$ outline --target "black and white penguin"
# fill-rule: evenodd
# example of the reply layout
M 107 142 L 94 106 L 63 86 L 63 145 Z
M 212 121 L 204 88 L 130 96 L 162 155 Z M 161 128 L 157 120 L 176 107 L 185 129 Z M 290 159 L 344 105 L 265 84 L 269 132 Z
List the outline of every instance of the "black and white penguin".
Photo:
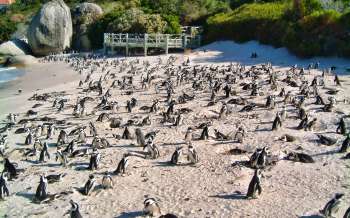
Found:
M 121 160 L 118 165 L 117 169 L 114 172 L 114 174 L 118 175 L 121 174 L 125 174 L 127 170 L 128 164 L 129 164 L 128 161 L 129 161 L 128 158 L 128 154 L 124 154 L 123 158 Z
M 145 215 L 152 217 L 156 216 L 160 216 L 161 215 L 161 211 L 157 201 L 153 198 L 148 198 L 144 200 L 144 211 Z
M 82 218 L 82 216 L 80 212 L 80 208 L 78 204 L 72 200 L 70 200 L 71 207 L 69 211 L 65 214 L 69 214 L 70 216 L 70 218 Z
M 48 151 L 48 146 L 47 142 L 44 142 L 43 147 L 40 153 L 39 159 L 39 163 L 45 162 L 45 158 L 46 156 L 49 160 L 50 159 L 50 155 Z
M 338 212 L 341 202 L 341 198 L 345 195 L 342 193 L 336 193 L 334 197 L 334 198 L 331 199 L 320 212 L 322 214 L 326 217 L 332 217 Z
M 182 150 L 181 152 L 182 147 L 177 147 L 173 154 L 172 154 L 171 158 L 170 163 L 176 165 L 178 163 L 180 155 L 182 154 Z
M 252 178 L 249 184 L 248 189 L 246 196 L 247 200 L 248 199 L 256 198 L 256 193 L 258 192 L 259 196 L 262 192 L 261 183 L 261 172 L 257 169 L 256 169 Z
M 36 190 L 35 199 L 41 201 L 45 200 L 48 196 L 48 182 L 45 176 L 41 174 L 39 184 Z
M 96 181 L 94 175 L 90 174 L 92 175 L 89 175 L 89 179 L 88 180 L 85 184 L 83 188 L 79 190 L 83 195 L 87 195 L 87 196 L 92 192 L 95 187 Z
M 348 134 L 345 139 L 342 143 L 342 145 L 339 151 L 339 153 L 343 153 L 347 152 L 350 147 L 350 134 Z
M 33 135 L 30 131 L 26 137 L 25 141 L 25 145 L 31 145 L 33 142 Z
M 97 149 L 94 149 L 92 154 L 91 155 L 88 169 L 91 170 L 96 170 L 98 169 L 101 157 L 101 155 L 98 151 Z
M 6 195 L 8 198 L 9 194 L 9 190 L 7 186 L 7 182 L 8 178 L 7 177 L 7 173 L 3 172 L 2 171 L 0 178 L 0 199 L 4 199 Z
M 61 130 L 59 134 L 57 142 L 57 146 L 59 146 L 67 143 L 68 139 L 68 136 L 66 132 L 67 131 Z
M 188 155 L 187 157 L 191 164 L 195 164 L 199 162 L 199 158 L 197 153 L 195 149 L 191 144 L 189 147 L 188 145 Z
M 102 181 L 102 186 L 104 189 L 108 189 L 113 188 L 113 184 L 114 186 L 112 176 L 108 173 L 107 173 L 103 176 Z
M 18 173 L 18 172 L 14 163 L 11 163 L 8 158 L 5 158 L 4 161 L 4 167 L 3 172 L 8 172 L 9 174 L 9 180 L 10 180 L 17 177 Z

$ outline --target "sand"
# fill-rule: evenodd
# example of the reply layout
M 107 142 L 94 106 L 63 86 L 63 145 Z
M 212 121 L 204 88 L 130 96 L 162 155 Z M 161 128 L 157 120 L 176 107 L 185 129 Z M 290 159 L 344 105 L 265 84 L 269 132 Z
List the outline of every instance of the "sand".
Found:
M 122 134 L 123 128 L 111 129 L 108 124 L 95 122 L 100 135 L 107 137 L 112 147 L 100 150 L 101 156 L 101 167 L 93 172 L 84 169 L 88 164 L 89 156 L 70 159 L 70 167 L 64 169 L 55 161 L 54 154 L 56 150 L 55 145 L 49 148 L 52 158 L 44 164 L 36 164 L 36 158 L 26 162 L 17 151 L 11 154 L 10 159 L 18 163 L 18 167 L 26 170 L 17 180 L 8 182 L 11 196 L 0 204 L 0 216 L 15 217 L 62 217 L 70 207 L 68 200 L 72 199 L 79 203 L 83 217 L 142 217 L 143 203 L 146 196 L 153 197 L 158 200 L 163 213 L 173 213 L 180 217 L 318 217 L 320 209 L 338 192 L 345 193 L 344 202 L 337 217 L 341 217 L 350 204 L 349 160 L 341 160 L 342 154 L 337 153 L 338 147 L 319 145 L 315 132 L 321 132 L 343 141 L 344 137 L 335 133 L 336 123 L 343 114 L 350 114 L 350 104 L 339 102 L 336 107 L 337 113 L 320 112 L 316 105 L 310 105 L 313 99 L 307 100 L 307 105 L 320 120 L 320 128 L 314 132 L 294 130 L 299 121 L 292 118 L 296 113 L 291 111 L 280 132 L 270 132 L 272 121 L 279 107 L 274 110 L 261 109 L 251 112 L 238 113 L 241 106 L 235 107 L 233 113 L 223 120 L 216 120 L 221 103 L 206 108 L 210 95 L 209 93 L 197 93 L 196 99 L 185 104 L 175 106 L 175 109 L 188 107 L 194 111 L 185 116 L 184 124 L 176 128 L 165 127 L 159 123 L 160 116 L 152 114 L 152 126 L 141 127 L 144 132 L 159 130 L 155 140 L 160 149 L 161 157 L 155 160 L 130 157 L 129 173 L 124 176 L 114 176 L 114 188 L 109 190 L 96 189 L 88 198 L 75 191 L 73 187 L 82 187 L 92 172 L 100 185 L 104 171 L 114 171 L 123 154 L 130 151 L 139 152 L 142 148 L 134 146 L 137 140 L 119 140 L 112 138 L 112 134 Z M 47 93 L 55 91 L 65 91 L 69 100 L 68 105 L 74 104 L 78 95 L 86 96 L 77 87 L 79 80 L 85 78 L 86 74 L 80 75 L 63 62 L 38 64 L 5 91 L 0 90 L 1 120 L 10 112 L 21 114 L 19 119 L 24 118 L 24 113 L 36 103 L 44 103 L 37 110 L 40 116 L 46 115 L 60 119 L 64 118 L 76 125 L 86 124 L 97 119 L 98 114 L 79 119 L 72 117 L 72 108 L 68 108 L 59 113 L 51 107 L 52 102 L 39 102 L 26 100 L 35 93 Z M 270 167 L 263 172 L 264 177 L 262 183 L 263 192 L 258 199 L 246 200 L 244 196 L 253 173 L 253 169 L 232 167 L 232 163 L 239 160 L 247 160 L 250 154 L 244 155 L 228 155 L 224 153 L 235 147 L 253 150 L 267 145 L 275 156 L 283 156 L 283 151 L 291 151 L 301 146 L 304 152 L 311 155 L 316 162 L 312 164 L 297 163 L 284 160 L 279 161 L 276 166 Z M 201 123 L 207 118 L 213 121 L 209 134 L 213 135 L 214 128 L 226 133 L 235 132 L 239 125 L 244 125 L 248 135 L 242 144 L 231 141 L 220 142 L 212 139 L 204 141 L 194 141 L 193 144 L 199 155 L 200 162 L 194 166 L 188 165 L 170 166 L 166 164 L 177 146 L 185 146 L 184 136 L 187 128 Z M 145 105 L 150 106 L 155 98 L 164 99 L 165 89 L 158 95 L 152 87 L 146 91 L 137 88 L 131 96 L 118 89 L 112 89 L 112 99 L 118 101 L 121 108 L 111 117 L 121 117 L 124 122 L 133 117 L 143 118 L 148 115 L 138 108 Z M 62 182 L 49 185 L 48 189 L 51 194 L 66 191 L 73 191 L 71 195 L 64 196 L 49 204 L 35 204 L 31 202 L 39 181 L 39 175 L 45 173 L 49 174 L 62 172 L 67 173 Z M 219 51 L 195 52 L 188 56 L 177 55 L 179 65 L 190 56 L 191 63 L 221 65 L 236 61 L 225 55 L 221 60 L 209 61 L 216 58 Z M 9 134 L 9 148 L 17 148 L 32 147 L 23 145 L 25 134 L 15 135 L 12 130 Z M 339 100 L 350 99 L 350 78 L 342 75 L 343 85 L 339 94 L 335 97 Z M 135 96 L 140 103 L 131 114 L 126 112 L 125 102 Z M 297 142 L 284 142 L 276 139 L 286 132 L 298 137 Z M 154 66 L 158 65 L 158 57 L 140 57 L 141 62 L 146 59 Z M 190 90 L 191 83 L 175 89 L 176 93 L 180 94 L 180 90 Z M 326 77 L 326 86 L 334 88 L 333 77 Z M 99 101 L 96 100 L 88 105 L 88 114 Z M 314 75 L 322 73 L 314 69 L 307 77 L 311 79 Z M 254 98 L 255 102 L 265 102 L 265 96 Z M 274 66 L 275 71 L 286 69 L 282 66 Z M 138 75 L 133 84 L 141 84 Z M 15 94 L 20 87 L 24 92 L 19 95 Z M 48 143 L 56 143 L 57 135 Z M 97 73 L 93 78 L 97 80 L 102 73 Z M 97 99 L 97 92 L 88 95 Z M 198 136 L 202 130 L 196 130 L 194 134 Z M 169 56 L 162 55 L 163 63 Z M 287 91 L 297 88 L 286 87 Z M 130 127 L 132 134 L 136 127 Z M 92 142 L 92 137 L 88 137 L 88 142 Z M 162 101 L 161 107 L 167 108 Z M 256 114 L 256 118 L 252 118 L 251 114 Z M 164 76 L 160 70 L 159 76 Z M 289 65 L 296 64 L 290 61 Z

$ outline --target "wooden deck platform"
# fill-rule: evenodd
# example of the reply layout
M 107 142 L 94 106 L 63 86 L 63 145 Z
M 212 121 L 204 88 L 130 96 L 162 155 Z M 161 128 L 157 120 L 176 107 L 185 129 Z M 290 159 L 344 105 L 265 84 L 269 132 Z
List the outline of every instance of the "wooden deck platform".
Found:
M 170 48 L 185 49 L 189 48 L 193 49 L 200 46 L 201 38 L 200 34 L 194 36 L 186 34 L 177 34 L 179 35 L 172 34 L 140 34 L 104 33 L 104 50 L 106 54 L 115 53 L 116 48 L 125 48 L 125 53 L 128 57 L 129 49 L 134 48 L 144 48 L 144 54 L 146 57 L 148 48 L 159 48 L 163 49 L 167 55 Z

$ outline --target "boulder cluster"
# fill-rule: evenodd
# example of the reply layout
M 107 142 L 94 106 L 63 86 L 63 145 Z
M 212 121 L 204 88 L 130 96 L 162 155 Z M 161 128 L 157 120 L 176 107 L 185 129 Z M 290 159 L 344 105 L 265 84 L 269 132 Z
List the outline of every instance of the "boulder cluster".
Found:
M 27 58 L 31 55 L 38 56 L 45 56 L 54 53 L 59 53 L 71 48 L 81 51 L 91 51 L 91 43 L 88 34 L 88 26 L 103 14 L 101 7 L 92 3 L 82 3 L 77 5 L 74 9 L 70 9 L 63 0 L 53 0 L 44 4 L 30 22 L 27 32 L 27 39 L 14 39 L 0 45 L 0 55 L 15 57 L 19 56 L 22 58 L 15 58 L 20 59 Z

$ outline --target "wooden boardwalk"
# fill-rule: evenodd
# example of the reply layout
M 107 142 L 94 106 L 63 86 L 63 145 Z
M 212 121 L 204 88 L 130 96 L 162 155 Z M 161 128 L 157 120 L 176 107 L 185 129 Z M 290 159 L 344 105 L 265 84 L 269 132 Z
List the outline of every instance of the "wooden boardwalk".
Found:
M 129 49 L 134 48 L 144 48 L 144 54 L 146 57 L 148 48 L 159 48 L 164 49 L 167 55 L 170 48 L 184 49 L 191 48 L 191 49 L 196 48 L 200 46 L 201 38 L 200 34 L 194 36 L 186 34 L 177 34 L 179 35 L 171 34 L 127 34 L 118 33 L 120 34 L 112 33 L 104 33 L 104 50 L 106 54 L 112 53 L 114 55 L 116 48 L 125 48 L 125 53 L 128 57 Z

